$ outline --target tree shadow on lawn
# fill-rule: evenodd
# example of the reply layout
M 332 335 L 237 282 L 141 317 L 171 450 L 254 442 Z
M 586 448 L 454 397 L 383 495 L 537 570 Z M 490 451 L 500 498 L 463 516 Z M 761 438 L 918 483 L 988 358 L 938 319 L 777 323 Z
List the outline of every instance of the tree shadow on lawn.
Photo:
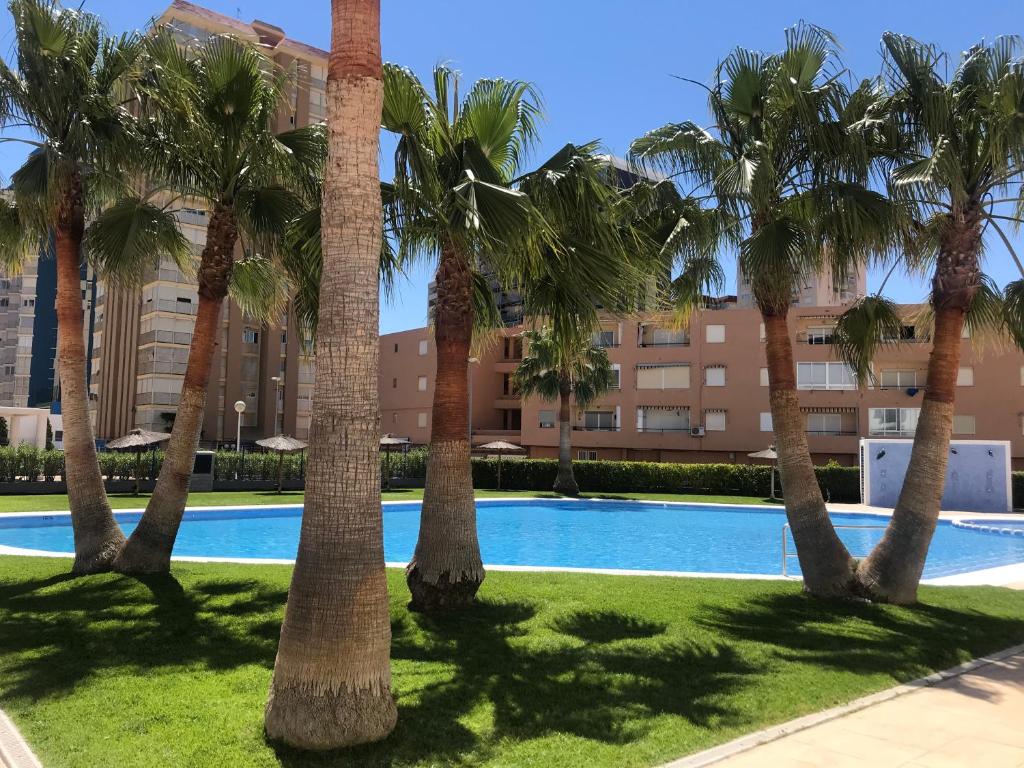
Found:
M 6 656 L 19 658 L 17 664 L 9 664 L 0 682 L 0 699 L 25 697 L 31 700 L 69 693 L 80 683 L 104 669 L 121 669 L 143 674 L 150 669 L 196 665 L 211 669 L 227 669 L 250 663 L 272 665 L 278 636 L 264 631 L 268 614 L 275 614 L 277 631 L 287 592 L 259 581 L 239 579 L 198 582 L 185 590 L 173 576 L 157 576 L 135 579 L 108 574 L 74 579 L 74 583 L 56 591 L 47 588 L 73 579 L 70 575 L 0 586 L 0 647 Z M 148 596 L 138 590 L 139 582 L 148 589 Z
M 730 647 L 718 644 L 707 647 L 649 639 L 664 632 L 664 627 L 612 611 L 581 612 L 557 624 L 564 636 L 529 631 L 524 625 L 535 616 L 535 608 L 528 603 L 482 601 L 471 611 L 437 618 L 405 614 L 393 623 L 393 660 L 399 670 L 414 662 L 417 675 L 397 675 L 399 719 L 395 732 L 383 742 L 340 753 L 313 756 L 278 747 L 278 757 L 286 768 L 322 766 L 478 765 L 494 755 L 509 741 L 520 742 L 561 733 L 613 745 L 625 745 L 644 737 L 660 715 L 678 715 L 698 727 L 734 722 L 734 713 L 720 702 L 756 672 Z M 600 627 L 601 641 L 579 642 L 579 632 L 595 627 Z M 459 720 L 482 717 L 484 727 L 474 730 Z
M 772 647 L 772 655 L 783 661 L 862 675 L 881 674 L 891 677 L 895 683 L 908 681 L 1018 643 L 1024 638 L 1024 617 L 996 616 L 965 608 L 956 609 L 923 602 L 910 608 L 850 601 L 817 600 L 798 593 L 773 593 L 748 599 L 738 606 L 705 606 L 699 622 L 728 640 L 763 643 Z

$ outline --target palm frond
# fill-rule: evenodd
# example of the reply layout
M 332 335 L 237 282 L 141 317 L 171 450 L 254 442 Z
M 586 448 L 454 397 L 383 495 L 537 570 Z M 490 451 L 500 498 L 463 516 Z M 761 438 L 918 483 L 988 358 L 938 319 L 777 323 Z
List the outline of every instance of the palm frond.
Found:
M 188 240 L 182 235 L 175 217 L 167 211 L 138 198 L 124 198 L 104 210 L 90 222 L 84 238 L 83 248 L 90 263 L 110 283 L 127 287 L 138 287 L 143 283 L 148 272 L 157 267 L 161 258 L 169 258 L 187 274 L 192 271 L 192 251 Z
M 833 348 L 840 359 L 849 365 L 862 385 L 873 381 L 872 363 L 881 349 L 899 342 L 904 322 L 897 304 L 880 295 L 870 295 L 862 298 L 840 315 L 833 333 Z

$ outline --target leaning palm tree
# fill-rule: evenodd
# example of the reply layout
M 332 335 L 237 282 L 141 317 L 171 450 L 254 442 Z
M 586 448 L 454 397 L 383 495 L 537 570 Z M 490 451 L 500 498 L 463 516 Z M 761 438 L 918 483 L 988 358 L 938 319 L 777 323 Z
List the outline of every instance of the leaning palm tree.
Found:
M 300 540 L 265 717 L 266 735 L 300 748 L 323 750 L 380 740 L 393 730 L 398 715 L 390 689 L 390 620 L 384 560 L 378 455 L 379 411 L 377 383 L 378 345 L 378 261 L 381 248 L 381 203 L 378 173 L 379 127 L 383 96 L 379 28 L 379 0 L 334 0 L 332 7 L 332 47 L 327 80 L 329 156 L 323 191 L 323 264 L 316 344 L 317 367 L 306 498 Z
M 897 230 L 898 215 L 884 197 L 868 189 L 870 148 L 861 134 L 848 131 L 869 100 L 866 85 L 851 94 L 845 86 L 831 34 L 819 28 L 802 23 L 787 31 L 784 51 L 768 55 L 743 49 L 734 50 L 715 70 L 714 85 L 706 90 L 713 123 L 707 130 L 692 122 L 668 124 L 633 142 L 631 153 L 638 164 L 672 172 L 716 200 L 719 207 L 743 224 L 746 234 L 739 247 L 739 268 L 752 285 L 753 296 L 765 324 L 770 401 L 786 498 L 787 515 L 798 550 L 806 590 L 818 596 L 846 594 L 852 589 L 855 563 L 833 528 L 814 474 L 798 399 L 792 347 L 786 317 L 803 275 L 827 272 L 838 282 L 863 264 L 871 254 L 887 251 Z
M 573 473 L 571 408 L 573 400 L 580 409 L 586 407 L 611 388 L 614 376 L 606 350 L 591 343 L 589 334 L 585 332 L 555 334 L 550 327 L 544 326 L 537 330 L 524 331 L 526 352 L 514 375 L 515 386 L 524 398 L 536 396 L 548 401 L 557 401 L 559 406 L 559 452 L 558 469 L 552 490 L 565 495 L 577 496 L 580 491 Z
M 142 45 L 137 35 L 109 36 L 96 16 L 77 10 L 66 10 L 50 0 L 12 0 L 9 6 L 14 20 L 16 60 L 13 68 L 0 61 L 0 128 L 13 132 L 2 141 L 23 142 L 32 148 L 27 161 L 11 177 L 14 201 L 6 203 L 2 224 L 9 232 L 0 239 L 7 263 L 41 250 L 51 251 L 57 263 L 57 361 L 64 426 L 65 471 L 75 542 L 74 572 L 84 573 L 107 569 L 125 540 L 112 515 L 100 473 L 89 415 L 81 281 L 89 240 L 103 241 L 106 236 L 93 237 L 99 214 L 111 201 L 130 194 L 125 175 L 141 158 L 137 129 L 128 107 L 136 98 Z M 162 253 L 181 259 L 185 245 L 169 217 L 156 207 L 126 199 L 104 219 L 108 236 L 112 219 L 129 217 L 133 227 L 116 244 L 121 253 L 143 254 L 142 264 L 149 264 Z
M 907 247 L 908 267 L 932 271 L 930 307 L 934 325 L 924 398 L 904 483 L 890 523 L 880 543 L 858 567 L 857 577 L 864 591 L 875 599 L 899 603 L 913 603 L 939 514 L 946 474 L 963 327 L 998 332 L 1024 349 L 1024 279 L 1011 282 L 1001 291 L 983 274 L 982 259 L 986 238 L 998 237 L 1024 278 L 1024 268 L 1007 233 L 1007 225 L 1017 228 L 1024 220 L 1024 66 L 1018 38 L 1000 38 L 991 44 L 978 44 L 966 52 L 949 80 L 945 76 L 946 57 L 935 48 L 905 36 L 887 33 L 883 38 L 885 89 L 856 127 L 881 139 L 888 152 L 890 194 L 913 205 L 918 223 Z M 901 323 L 895 306 L 881 297 L 870 297 L 844 314 L 837 332 L 845 356 L 861 376 L 868 376 L 871 357 Z
M 179 46 L 169 34 L 160 32 L 151 39 L 151 103 L 140 126 L 147 141 L 147 177 L 168 187 L 177 197 L 207 206 L 211 212 L 197 271 L 199 301 L 186 370 L 172 435 L 154 492 L 139 523 L 115 561 L 114 568 L 125 573 L 166 572 L 187 498 L 188 484 L 201 430 L 215 345 L 219 336 L 222 306 L 230 291 L 244 310 L 258 312 L 260 300 L 282 296 L 282 291 L 266 290 L 268 279 L 273 289 L 274 264 L 289 222 L 305 207 L 306 189 L 322 167 L 325 143 L 322 127 L 313 126 L 276 134 L 269 128 L 282 103 L 290 79 L 287 71 L 266 72 L 267 60 L 254 46 L 224 35 Z M 236 265 L 235 253 L 240 245 L 245 257 Z M 261 308 L 272 316 L 280 306 Z
M 524 154 L 537 135 L 538 99 L 529 83 L 500 80 L 479 80 L 459 102 L 457 73 L 444 66 L 435 68 L 431 92 L 409 71 L 390 64 L 384 68 L 383 127 L 397 137 L 392 197 L 385 214 L 394 224 L 400 260 L 422 259 L 437 263 L 436 298 L 432 317 L 437 353 L 430 449 L 418 541 L 406 574 L 414 610 L 427 611 L 456 608 L 472 602 L 484 576 L 477 535 L 468 428 L 468 364 L 476 317 L 473 302 L 486 268 L 508 276 L 516 259 L 529 258 L 534 249 L 536 215 L 526 195 L 511 188 Z

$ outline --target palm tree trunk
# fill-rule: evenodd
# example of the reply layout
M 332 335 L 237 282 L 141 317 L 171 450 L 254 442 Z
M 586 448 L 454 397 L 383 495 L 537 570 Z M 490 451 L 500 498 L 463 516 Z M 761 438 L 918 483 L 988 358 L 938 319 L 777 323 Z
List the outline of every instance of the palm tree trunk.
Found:
M 143 516 L 114 562 L 114 569 L 123 573 L 169 573 L 171 555 L 187 501 L 189 485 L 204 419 L 206 395 L 214 354 L 220 335 L 220 314 L 227 290 L 237 233 L 233 216 L 227 208 L 217 205 L 211 217 L 199 272 L 199 292 L 197 312 L 182 389 L 170 439 L 154 490 Z
M 81 282 L 82 240 L 84 232 L 84 213 L 80 178 L 75 175 L 58 215 L 55 236 L 57 283 L 56 311 L 58 320 L 57 361 L 61 395 L 61 410 L 64 428 L 65 478 L 74 535 L 75 558 L 72 570 L 76 573 L 90 573 L 108 570 L 125 538 L 113 517 L 100 471 L 89 413 Z
M 770 403 L 787 518 L 796 546 L 806 590 L 813 595 L 824 597 L 849 595 L 854 582 L 855 562 L 837 535 L 829 517 L 814 470 L 806 437 L 804 416 L 800 409 L 797 393 L 794 362 L 786 312 L 770 313 L 762 311 L 765 327 Z
M 917 590 L 939 516 L 944 489 L 954 411 L 955 391 L 960 359 L 962 333 L 967 313 L 980 282 L 978 263 L 980 227 L 969 219 L 960 226 L 950 228 L 945 237 L 933 281 L 933 304 L 935 308 L 935 325 L 924 396 L 908 467 L 892 518 L 881 541 L 858 566 L 857 577 L 863 591 L 875 600 L 909 605 L 917 601 Z
M 331 749 L 383 739 L 395 727 L 397 712 L 390 688 L 390 618 L 383 548 L 383 530 L 380 500 L 378 358 L 378 261 L 383 230 L 378 168 L 379 129 L 383 99 L 379 28 L 379 0 L 334 0 L 332 7 L 332 47 L 327 81 L 329 156 L 323 191 L 323 272 L 316 352 L 317 367 L 305 503 L 298 553 L 287 604 L 265 718 L 266 735 L 304 749 Z
M 437 298 L 434 317 L 437 363 L 427 470 L 418 540 L 413 557 L 407 568 L 407 582 L 412 596 L 410 610 L 429 612 L 456 609 L 472 603 L 484 576 L 477 534 L 468 431 L 468 364 L 473 331 L 472 276 L 467 261 L 449 241 L 443 248 L 436 278 Z
M 553 488 L 556 493 L 572 496 L 579 496 L 579 488 L 574 476 L 572 460 L 571 385 L 566 383 L 559 386 L 559 457 L 557 473 Z

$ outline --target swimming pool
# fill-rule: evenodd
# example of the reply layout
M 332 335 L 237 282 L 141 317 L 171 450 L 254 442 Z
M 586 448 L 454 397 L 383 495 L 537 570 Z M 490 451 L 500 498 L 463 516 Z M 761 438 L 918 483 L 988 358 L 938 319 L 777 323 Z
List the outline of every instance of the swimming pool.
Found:
M 781 508 L 605 501 L 568 501 L 554 500 L 507 501 L 477 501 L 479 535 L 484 562 L 493 565 L 534 566 L 775 575 L 781 574 L 781 541 L 785 515 Z M 174 554 L 187 557 L 294 559 L 302 511 L 300 506 L 189 510 L 180 532 Z M 940 521 L 924 572 L 927 579 L 947 576 L 1024 562 L 1024 536 L 994 535 Z M 0 515 L 0 545 L 53 552 L 71 552 L 72 536 L 68 515 L 36 516 Z M 409 561 L 418 534 L 419 502 L 384 504 L 385 558 L 395 564 Z M 885 526 L 885 516 L 859 514 L 832 514 L 836 526 L 857 526 L 838 530 L 853 555 L 865 555 L 883 532 L 863 526 Z M 116 513 L 126 532 L 130 532 L 139 519 L 139 513 Z M 800 573 L 795 557 L 790 562 L 790 573 Z

